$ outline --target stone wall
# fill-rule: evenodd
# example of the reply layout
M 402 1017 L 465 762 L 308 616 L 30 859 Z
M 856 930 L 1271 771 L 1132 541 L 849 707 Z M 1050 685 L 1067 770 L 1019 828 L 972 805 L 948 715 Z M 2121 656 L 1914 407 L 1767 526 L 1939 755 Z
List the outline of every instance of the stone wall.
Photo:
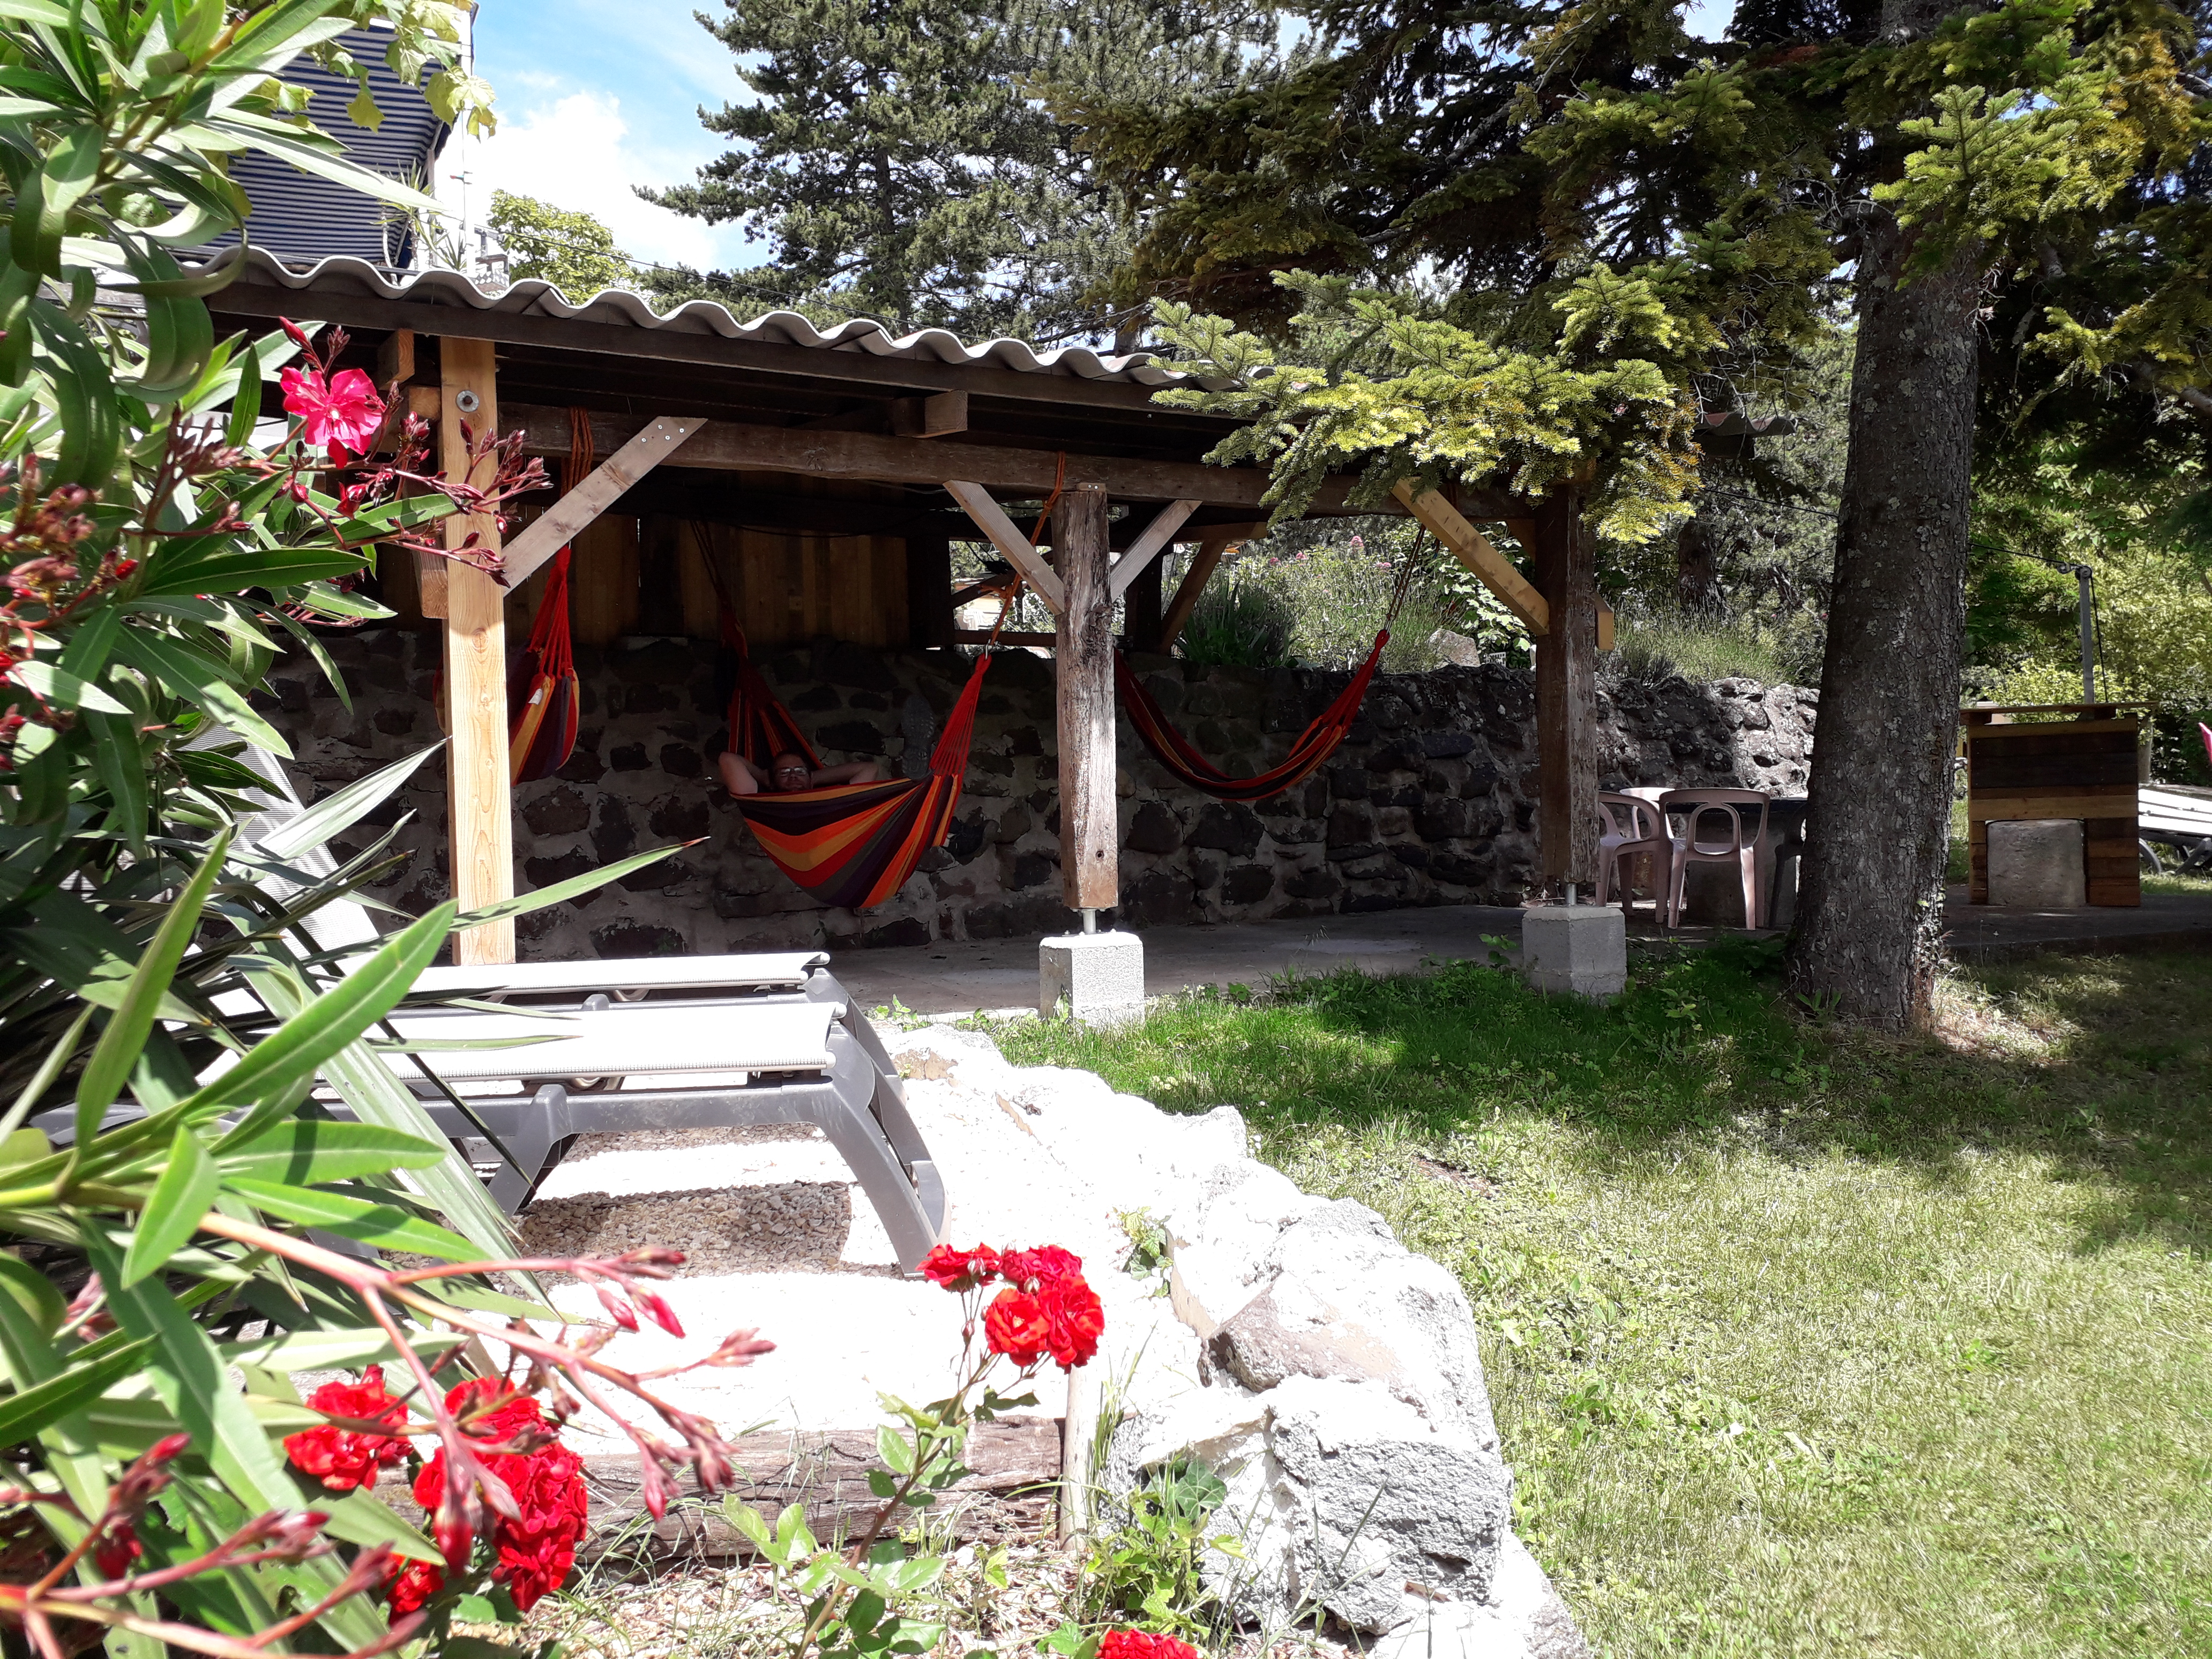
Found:
M 517 788 L 517 888 L 537 889 L 662 842 L 703 842 L 586 898 L 520 920 L 526 959 L 916 943 L 1062 932 L 1071 920 L 1060 898 L 1051 663 L 1025 652 L 1006 653 L 988 672 L 966 787 L 951 834 L 890 904 L 865 914 L 821 908 L 761 856 L 714 776 L 726 691 L 709 643 L 648 637 L 576 650 L 584 706 L 578 749 L 557 777 Z M 1317 775 L 1255 806 L 1219 803 L 1187 790 L 1156 765 L 1124 721 L 1120 732 L 1122 923 L 1132 927 L 1328 915 L 1425 905 L 1518 901 L 1530 887 L 1536 850 L 1534 684 L 1526 671 L 1488 666 L 1377 678 L 1348 739 Z M 1817 692 L 1733 679 L 1698 686 L 1607 680 L 1601 702 L 1602 785 L 1731 785 L 1802 793 Z M 270 712 L 295 744 L 303 795 L 327 792 L 435 739 L 436 635 L 386 627 L 328 639 L 353 696 L 349 711 L 302 654 L 278 665 Z M 760 664 L 827 763 L 867 757 L 918 775 L 969 669 L 957 653 L 880 650 L 824 641 Z M 1346 682 L 1340 672 L 1206 668 L 1161 656 L 1133 659 L 1164 710 L 1209 757 L 1237 776 L 1273 763 Z M 416 856 L 376 891 L 414 913 L 447 896 L 444 769 L 431 763 L 376 817 L 385 827 L 412 812 L 398 843 Z

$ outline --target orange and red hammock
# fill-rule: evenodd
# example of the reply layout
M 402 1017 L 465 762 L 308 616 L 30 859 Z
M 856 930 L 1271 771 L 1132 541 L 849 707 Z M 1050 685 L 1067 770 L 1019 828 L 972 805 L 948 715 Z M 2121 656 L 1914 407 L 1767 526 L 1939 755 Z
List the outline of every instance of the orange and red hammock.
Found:
M 733 797 L 764 854 L 793 882 L 826 904 L 861 910 L 888 902 L 908 880 L 923 854 L 946 840 L 960 797 L 983 678 L 992 659 L 988 648 L 977 659 L 931 756 L 927 775 Z M 751 664 L 745 638 L 716 576 L 723 643 L 735 655 L 735 684 L 728 708 L 728 749 L 765 770 L 780 754 L 799 754 L 812 770 L 821 763 L 795 721 Z
M 509 681 L 511 784 L 550 778 L 570 758 L 578 734 L 580 708 L 580 689 L 573 658 L 568 590 L 571 550 L 566 544 L 555 555 L 526 647 Z M 564 495 L 592 471 L 594 461 L 589 417 L 586 411 L 571 410 L 572 451 L 563 471 L 560 495 Z

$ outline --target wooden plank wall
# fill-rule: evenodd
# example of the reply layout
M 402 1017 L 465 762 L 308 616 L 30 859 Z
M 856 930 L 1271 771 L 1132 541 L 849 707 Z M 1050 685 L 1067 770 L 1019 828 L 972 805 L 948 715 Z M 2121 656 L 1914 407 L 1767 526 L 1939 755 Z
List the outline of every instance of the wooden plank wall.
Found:
M 594 646 L 633 635 L 680 635 L 705 641 L 720 638 L 717 598 L 703 558 L 711 556 L 751 643 L 764 649 L 827 636 L 872 647 L 903 647 L 910 639 L 907 549 L 902 538 L 754 531 L 668 519 L 610 518 L 597 521 L 574 539 L 571 573 L 571 626 L 576 643 Z M 422 627 L 411 556 L 382 557 L 378 574 L 384 602 L 399 612 L 402 625 Z M 506 595 L 505 612 L 512 653 L 523 649 L 550 574 L 550 564 Z M 520 524 L 537 516 L 526 509 Z
M 2141 903 L 2136 833 L 2139 722 L 2132 718 L 2015 724 L 1971 723 L 1966 727 L 1971 902 L 1988 903 L 1988 824 L 1993 821 L 2076 818 L 2085 823 L 2086 900 L 2091 905 L 2132 907 Z

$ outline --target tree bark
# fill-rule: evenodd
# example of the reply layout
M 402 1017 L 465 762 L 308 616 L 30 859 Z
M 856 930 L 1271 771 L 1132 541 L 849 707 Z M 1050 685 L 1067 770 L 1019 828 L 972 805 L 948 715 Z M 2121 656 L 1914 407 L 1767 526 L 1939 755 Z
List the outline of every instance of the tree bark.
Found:
M 1849 416 L 1849 454 L 1843 490 L 1797 921 L 1786 962 L 1790 990 L 1847 1018 L 1897 1030 L 1925 1023 L 1939 958 L 1959 708 L 1977 377 L 1975 329 L 1984 282 L 1979 247 L 1963 246 L 1941 270 L 1899 283 L 1914 241 L 1886 210 L 1871 211 L 1859 262 L 1858 331 Z M 1960 8 L 1943 0 L 1890 0 L 1884 33 L 1920 33 Z

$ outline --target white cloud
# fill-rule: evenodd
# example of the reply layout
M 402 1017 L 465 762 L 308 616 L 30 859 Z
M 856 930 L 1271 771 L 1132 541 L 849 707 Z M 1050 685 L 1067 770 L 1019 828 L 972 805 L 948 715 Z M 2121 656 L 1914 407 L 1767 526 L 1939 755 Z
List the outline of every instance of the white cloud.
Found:
M 495 188 L 530 196 L 566 210 L 589 212 L 609 226 L 623 252 L 642 261 L 685 264 L 704 269 L 759 263 L 763 252 L 757 245 L 748 252 L 741 229 L 684 217 L 635 197 L 632 185 L 688 181 L 696 163 L 662 155 L 633 142 L 617 95 L 580 90 L 554 100 L 505 112 L 497 136 L 484 141 L 454 140 L 441 169 L 441 198 L 459 211 L 465 193 L 466 217 L 481 223 Z M 470 175 L 465 187 L 453 176 L 461 171 Z

